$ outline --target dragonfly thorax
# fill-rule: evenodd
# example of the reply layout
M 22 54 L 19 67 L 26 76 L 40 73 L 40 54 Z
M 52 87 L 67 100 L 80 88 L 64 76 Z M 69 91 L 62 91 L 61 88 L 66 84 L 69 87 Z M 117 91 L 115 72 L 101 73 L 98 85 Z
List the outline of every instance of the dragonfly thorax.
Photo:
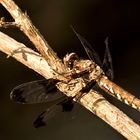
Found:
M 83 76 L 81 77 L 85 76 L 87 80 L 92 81 L 90 80 L 95 80 L 103 74 L 103 71 L 100 66 L 97 65 L 94 61 L 90 60 L 83 59 L 79 59 L 78 55 L 75 53 L 69 53 L 71 54 L 67 54 L 64 58 L 63 60 L 65 65 L 69 68 L 72 73 L 71 73 L 74 78 L 80 77 Z
M 104 74 L 104 73 L 100 66 L 99 66 L 94 62 L 90 60 L 78 60 L 74 62 L 73 68 L 77 74 L 79 73 L 88 74 L 88 76 L 87 76 L 89 81 L 96 80 L 103 74 Z
M 95 65 L 94 70 L 93 68 L 89 75 L 89 78 L 92 82 L 92 80 L 96 80 L 95 81 L 99 79 L 104 73 L 101 67 L 96 64 Z
M 73 66 L 73 68 L 76 72 L 77 73 L 86 71 L 89 72 L 93 69 L 95 68 L 95 63 L 89 60 L 86 60 L 82 59 L 80 60 L 75 60 Z

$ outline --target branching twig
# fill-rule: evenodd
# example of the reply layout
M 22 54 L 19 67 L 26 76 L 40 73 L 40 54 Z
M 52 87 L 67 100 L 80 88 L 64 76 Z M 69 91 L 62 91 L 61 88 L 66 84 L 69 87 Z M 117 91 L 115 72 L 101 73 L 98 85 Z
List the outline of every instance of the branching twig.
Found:
M 34 70 L 46 78 L 52 78 L 56 79 L 65 80 L 65 77 L 59 73 L 63 73 L 67 72 L 65 67 L 61 61 L 52 50 L 49 46 L 45 40 L 35 27 L 34 27 L 29 19 L 26 14 L 23 13 L 12 0 L 0 0 L 1 4 L 8 10 L 15 20 L 16 25 L 24 32 L 33 43 L 42 55 L 42 56 L 36 52 L 28 48 L 23 44 L 16 41 L 3 33 L 0 32 L 0 50 L 9 55 L 13 57 L 25 65 Z M 133 140 L 139 140 L 140 138 L 140 127 L 135 123 L 127 116 L 122 112 L 107 101 L 99 94 L 98 95 L 96 91 L 92 90 L 91 91 L 83 96 L 78 102 L 84 106 L 99 117 L 106 122 L 121 134 L 128 139 Z M 83 87 L 85 84 L 82 78 L 72 79 L 69 83 L 63 83 L 59 82 L 57 86 L 58 86 L 59 90 L 63 91 L 67 96 L 73 96 L 77 94 Z
M 14 21 L 16 26 L 20 28 L 19 29 L 25 33 L 25 34 L 31 41 L 35 46 L 37 49 L 41 54 L 47 61 L 50 66 L 51 66 L 55 73 L 56 72 L 61 73 L 65 70 L 65 66 L 63 65 L 61 61 L 57 56 L 55 52 L 51 49 L 46 41 L 40 33 L 35 27 L 32 23 L 30 19 L 29 18 L 26 13 L 24 14 L 21 10 L 14 2 L 15 1 L 9 0 L 0 0 L 1 4 L 6 8 L 14 19 L 16 21 Z M 62 76 L 61 76 L 63 81 L 67 80 Z M 12 23 L 13 25 L 13 22 Z

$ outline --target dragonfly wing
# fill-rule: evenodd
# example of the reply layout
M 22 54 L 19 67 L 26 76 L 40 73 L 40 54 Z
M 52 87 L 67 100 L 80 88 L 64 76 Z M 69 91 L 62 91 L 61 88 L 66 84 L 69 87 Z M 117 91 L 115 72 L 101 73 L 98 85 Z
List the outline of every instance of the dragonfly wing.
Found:
M 49 79 L 47 80 L 46 79 L 42 80 L 34 81 L 22 84 L 16 87 L 12 90 L 10 94 L 10 98 L 14 101 L 19 103 L 23 103 L 24 105 L 24 103 L 31 104 L 38 103 L 49 102 L 57 99 L 61 97 L 65 96 L 62 92 L 57 89 L 56 84 L 58 82 L 57 80 Z
M 66 112 L 71 111 L 73 108 L 73 104 L 72 99 L 68 98 L 65 100 L 64 100 L 56 105 L 54 105 L 49 108 L 45 111 L 41 113 L 33 123 L 34 127 L 37 128 L 41 127 L 46 125 L 49 120 L 55 116 L 55 115 L 65 111 Z
M 100 66 L 102 65 L 101 61 L 98 54 L 96 52 L 87 40 L 75 31 L 75 30 L 72 26 L 72 29 L 80 41 L 86 52 L 90 60 L 92 60 Z
M 112 81 L 114 75 L 113 74 L 113 70 L 112 59 L 108 45 L 108 36 L 105 41 L 106 48 L 104 58 L 102 67 L 106 75 L 107 77 L 108 75 L 108 79 L 109 77 Z
M 68 112 L 72 110 L 74 106 L 73 102 L 73 98 L 72 97 L 68 97 L 66 98 L 61 102 L 57 104 L 60 105 L 62 108 L 63 113 L 64 112 Z
M 44 126 L 45 126 L 48 121 L 49 120 L 55 116 L 57 114 L 61 112 L 62 112 L 62 108 L 60 106 L 56 105 L 53 106 L 49 108 L 45 111 L 41 113 L 33 123 L 34 127 L 37 128 Z

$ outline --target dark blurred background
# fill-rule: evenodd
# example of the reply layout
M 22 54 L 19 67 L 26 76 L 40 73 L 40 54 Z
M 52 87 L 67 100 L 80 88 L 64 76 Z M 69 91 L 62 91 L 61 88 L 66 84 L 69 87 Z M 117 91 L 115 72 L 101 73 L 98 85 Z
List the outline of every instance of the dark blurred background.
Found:
M 53 49 L 57 52 L 58 55 L 61 59 L 66 53 L 75 52 L 79 54 L 79 56 L 87 58 L 87 56 L 83 48 L 71 29 L 69 25 L 73 25 L 77 32 L 86 38 L 103 59 L 105 47 L 104 41 L 107 36 L 109 37 L 109 45 L 113 60 L 114 72 L 114 81 L 133 94 L 138 97 L 140 97 L 140 85 L 139 87 L 140 79 L 140 25 L 140 0 L 71 0 L 37 0 L 33 1 L 29 0 L 15 0 L 17 4 L 21 7 L 23 11 L 27 12 L 34 24 L 40 31 Z M 55 140 L 59 139 L 76 140 L 93 140 L 111 139 L 113 140 L 124 139 L 121 135 L 97 117 L 89 112 L 81 106 L 76 105 L 74 111 L 70 113 L 58 115 L 51 120 L 46 127 L 38 129 L 33 128 L 32 123 L 38 114 L 46 108 L 46 104 L 40 105 L 22 105 L 14 103 L 10 100 L 9 95 L 10 91 L 16 86 L 22 83 L 42 78 L 38 74 L 24 66 L 12 58 L 7 59 L 5 54 L 0 52 L 0 78 L 1 76 L 0 85 L 0 140 L 45 140 L 50 139 Z M 140 113 L 130 107 L 103 93 L 104 95 L 109 101 L 122 110 L 140 125 Z M 8 34 L 17 40 L 24 43 L 29 47 L 33 48 L 33 46 L 25 36 L 19 31 L 15 29 L 2 29 L 0 30 Z M 0 5 L 0 16 L 4 16 L 7 20 L 11 20 L 11 18 L 7 11 Z

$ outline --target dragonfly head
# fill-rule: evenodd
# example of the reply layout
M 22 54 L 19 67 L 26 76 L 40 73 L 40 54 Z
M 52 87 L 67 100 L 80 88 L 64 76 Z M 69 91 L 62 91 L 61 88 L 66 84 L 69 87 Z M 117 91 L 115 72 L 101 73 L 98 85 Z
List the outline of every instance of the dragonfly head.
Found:
M 73 67 L 74 61 L 78 59 L 78 55 L 75 53 L 69 53 L 71 54 L 67 54 L 63 59 L 64 65 L 68 67 L 70 69 L 74 68 Z

